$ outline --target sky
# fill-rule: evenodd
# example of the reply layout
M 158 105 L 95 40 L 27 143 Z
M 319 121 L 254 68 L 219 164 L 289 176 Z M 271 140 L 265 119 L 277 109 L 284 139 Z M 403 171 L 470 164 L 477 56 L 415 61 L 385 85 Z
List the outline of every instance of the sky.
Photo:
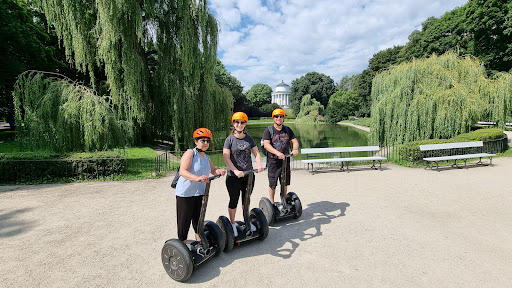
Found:
M 267 84 L 275 90 L 275 86 L 283 81 L 290 86 L 292 81 L 310 72 L 317 72 L 329 75 L 337 84 L 343 76 L 350 76 L 360 73 L 368 67 L 368 61 L 377 52 L 398 45 L 405 45 L 408 41 L 408 36 L 415 30 L 421 30 L 421 23 L 431 16 L 439 18 L 443 14 L 467 3 L 468 0 L 242 0 L 209 0 L 209 9 L 220 24 L 218 51 L 218 57 L 230 73 L 240 81 L 246 92 L 255 84 Z

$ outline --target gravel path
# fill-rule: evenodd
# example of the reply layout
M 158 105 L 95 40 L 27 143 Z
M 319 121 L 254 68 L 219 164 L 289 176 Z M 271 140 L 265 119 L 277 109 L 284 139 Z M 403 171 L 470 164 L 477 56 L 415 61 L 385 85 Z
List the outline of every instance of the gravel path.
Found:
M 375 171 L 363 166 L 356 167 L 351 173 L 332 171 L 312 175 L 305 171 L 293 171 L 290 190 L 299 194 L 304 210 L 301 218 L 278 223 L 272 227 L 267 240 L 248 243 L 212 259 L 194 272 L 186 284 L 175 282 L 165 274 L 160 258 L 161 247 L 167 239 L 176 237 L 174 192 L 170 187 L 173 174 L 161 179 L 119 182 L 94 182 L 53 185 L 25 186 L 0 186 L 0 287 L 341 287 L 510 287 L 512 280 L 512 188 L 510 181 L 512 158 L 496 158 L 493 167 L 470 165 L 468 169 L 443 168 L 441 172 L 401 167 L 386 163 L 383 171 Z M 227 213 L 228 197 L 223 179 L 213 182 L 206 218 L 212 220 Z M 266 172 L 257 175 L 253 199 L 254 207 L 262 196 L 267 196 Z M 240 210 L 236 218 L 241 219 Z

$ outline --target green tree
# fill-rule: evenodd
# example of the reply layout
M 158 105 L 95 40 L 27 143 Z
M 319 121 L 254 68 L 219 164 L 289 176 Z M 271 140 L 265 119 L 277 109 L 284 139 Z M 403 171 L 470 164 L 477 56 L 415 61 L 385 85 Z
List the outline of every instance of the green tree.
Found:
M 309 94 L 311 98 L 316 99 L 319 103 L 325 107 L 328 103 L 330 97 L 336 90 L 334 83 L 331 77 L 321 73 L 315 72 L 310 72 L 305 75 L 299 78 L 292 81 L 290 97 L 290 105 L 296 115 L 300 112 L 300 110 L 302 99 L 305 95 Z
M 371 92 L 372 94 L 372 82 L 376 72 L 368 68 L 358 75 L 357 79 L 355 83 L 355 90 L 358 96 L 360 104 L 360 108 L 356 115 L 357 116 L 370 116 L 370 110 L 372 103 Z
M 269 85 L 265 84 L 255 84 L 247 91 L 246 96 L 247 98 L 250 102 L 252 107 L 260 107 L 266 104 L 270 104 L 271 102 L 271 95 L 273 91 L 271 87 Z
M 26 70 L 34 69 L 54 71 L 56 67 L 60 64 L 54 57 L 54 49 L 46 45 L 50 40 L 49 36 L 43 28 L 34 21 L 34 16 L 31 10 L 24 4 L 20 1 L 12 0 L 1 0 L 0 5 L 0 56 L 0 96 L 0 119 L 5 118 L 11 125 L 11 129 L 15 127 L 14 114 L 13 98 L 11 94 L 18 75 Z
M 353 91 L 338 91 L 332 95 L 330 99 L 325 113 L 326 119 L 328 122 L 335 123 L 348 118 L 350 116 L 355 114 L 359 109 L 360 104 L 359 102 L 360 98 L 358 96 L 357 92 L 352 90 Z
M 461 58 L 456 53 L 448 52 L 441 56 L 433 55 L 429 58 L 416 60 L 395 66 L 376 75 L 372 88 L 372 115 L 370 139 L 373 144 L 400 144 L 418 140 L 433 139 L 448 139 L 460 134 L 469 132 L 473 124 L 482 119 L 495 122 L 499 127 L 503 127 L 505 123 L 512 115 L 511 107 L 512 99 L 512 76 L 508 73 L 498 74 L 495 79 L 489 80 L 486 76 L 486 72 L 480 61 L 474 57 L 468 56 Z
M 297 116 L 296 123 L 313 123 L 324 122 L 325 120 L 323 116 L 324 112 L 324 106 L 318 101 L 312 98 L 311 95 L 308 94 L 303 96 L 300 108 L 300 112 Z
M 338 91 L 350 91 L 354 90 L 355 86 L 355 83 L 359 74 L 355 74 L 357 75 L 352 75 L 351 77 L 345 76 L 343 76 L 339 83 L 338 83 L 336 87 Z
M 187 0 L 176 2 L 152 0 L 127 1 L 87 0 L 80 1 L 70 0 L 41 0 L 41 6 L 49 23 L 53 23 L 56 33 L 65 48 L 66 57 L 78 70 L 88 73 L 93 88 L 98 89 L 96 69 L 104 70 L 110 92 L 110 103 L 118 120 L 131 123 L 135 142 L 157 138 L 171 140 L 178 144 L 189 143 L 194 129 L 205 126 L 213 130 L 227 128 L 233 104 L 232 95 L 229 90 L 216 84 L 214 72 L 217 61 L 216 57 L 218 30 L 217 22 L 209 11 L 206 0 L 195 1 Z
M 217 61 L 214 72 L 216 82 L 219 86 L 228 90 L 231 92 L 234 102 L 233 107 L 233 111 L 240 111 L 247 112 L 249 109 L 246 97 L 243 92 L 243 87 L 238 79 L 230 74 L 220 60 L 217 59 Z

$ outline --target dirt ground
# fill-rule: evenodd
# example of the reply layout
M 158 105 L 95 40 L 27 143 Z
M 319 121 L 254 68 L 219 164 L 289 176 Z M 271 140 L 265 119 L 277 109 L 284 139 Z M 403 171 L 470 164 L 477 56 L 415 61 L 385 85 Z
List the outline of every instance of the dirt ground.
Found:
M 174 190 L 170 188 L 173 174 L 161 179 L 119 182 L 99 182 L 30 186 L 0 186 L 0 287 L 290 287 L 510 287 L 512 280 L 512 189 L 511 180 L 512 158 L 495 158 L 493 167 L 472 165 L 467 169 L 444 168 L 439 172 L 423 169 L 407 168 L 385 163 L 381 172 L 360 165 L 350 172 L 326 171 L 313 175 L 305 171 L 293 171 L 290 189 L 298 194 L 304 208 L 302 218 L 277 223 L 271 228 L 267 240 L 248 243 L 212 259 L 197 269 L 186 284 L 175 282 L 164 271 L 161 260 L 161 250 L 165 240 L 176 237 Z M 219 215 L 227 215 L 228 196 L 223 178 L 213 181 L 206 218 L 215 221 Z M 252 201 L 254 207 L 267 193 L 267 176 L 264 172 L 257 175 Z M 236 219 L 243 219 L 239 210 Z

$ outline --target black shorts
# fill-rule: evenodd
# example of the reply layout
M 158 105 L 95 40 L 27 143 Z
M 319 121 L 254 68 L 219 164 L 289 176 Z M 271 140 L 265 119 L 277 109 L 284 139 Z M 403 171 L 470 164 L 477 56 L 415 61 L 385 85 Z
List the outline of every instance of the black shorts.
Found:
M 176 196 L 177 225 L 178 231 L 178 236 L 179 240 L 183 241 L 187 239 L 188 234 L 191 222 L 194 230 L 197 233 L 198 224 L 202 203 L 203 196 L 184 197 Z
M 229 194 L 230 200 L 228 206 L 229 209 L 233 209 L 237 208 L 238 202 L 241 194 L 242 197 L 242 205 L 245 205 L 245 194 L 247 190 L 248 182 L 248 176 L 240 178 L 236 176 L 226 176 L 226 186 Z
M 271 189 L 275 189 L 277 186 L 277 182 L 281 179 L 282 169 L 283 160 L 279 159 L 274 159 L 272 160 L 267 162 L 269 186 Z M 290 172 L 290 164 L 288 161 L 287 170 L 286 180 L 285 186 L 289 186 L 290 184 L 291 173 Z

